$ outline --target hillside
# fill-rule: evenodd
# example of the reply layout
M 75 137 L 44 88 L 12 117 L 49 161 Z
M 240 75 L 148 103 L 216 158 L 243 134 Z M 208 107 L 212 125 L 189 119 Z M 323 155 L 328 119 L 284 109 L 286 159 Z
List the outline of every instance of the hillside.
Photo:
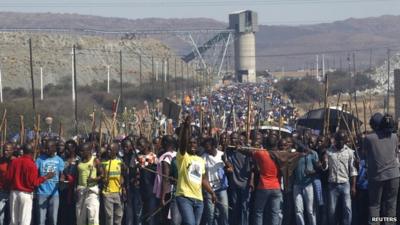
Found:
M 39 87 L 40 75 L 40 67 L 43 67 L 43 86 L 51 83 L 55 84 L 61 81 L 70 80 L 72 71 L 72 46 L 76 44 L 76 61 L 77 81 L 79 85 L 85 85 L 90 84 L 94 81 L 103 81 L 107 79 L 108 69 L 108 64 L 110 67 L 110 79 L 119 81 L 120 65 L 120 58 L 119 51 L 122 50 L 122 57 L 123 81 L 138 84 L 140 80 L 140 69 L 142 69 L 142 81 L 147 82 L 154 79 L 153 72 L 161 79 L 166 70 L 166 59 L 170 60 L 170 63 L 181 62 L 166 45 L 157 40 L 151 39 L 138 39 L 132 40 L 122 39 L 115 39 L 102 37 L 67 34 L 45 33 L 26 33 L 17 32 L 13 33 L 3 33 L 0 37 L 0 62 L 2 74 L 3 86 L 16 88 L 19 87 L 30 89 L 30 71 L 28 39 L 31 38 L 32 42 L 33 68 L 35 83 L 37 89 Z M 169 74 L 175 74 L 174 68 L 170 68 Z
M 359 19 L 349 19 L 331 23 L 297 26 L 276 26 L 260 25 L 260 31 L 256 34 L 257 66 L 259 70 L 268 69 L 274 71 L 281 71 L 283 67 L 287 70 L 314 68 L 315 60 L 315 54 L 319 52 L 325 52 L 326 66 L 332 68 L 338 68 L 347 69 L 348 65 L 347 58 L 356 48 L 356 65 L 358 69 L 364 69 L 370 66 L 380 66 L 386 58 L 386 47 L 392 47 L 395 51 L 400 45 L 397 39 L 400 35 L 400 16 L 382 16 L 382 17 Z M 0 12 L 0 28 L 48 28 L 71 29 L 94 29 L 112 31 L 161 30 L 190 30 L 197 29 L 226 28 L 226 23 L 205 18 L 171 19 L 150 18 L 133 20 L 120 18 L 110 18 L 72 14 L 30 13 L 22 13 Z M 178 55 L 186 53 L 192 49 L 190 44 L 173 35 L 167 36 L 147 36 L 160 41 L 168 46 Z M 207 39 L 199 39 L 199 45 Z M 231 56 L 232 52 L 227 55 Z

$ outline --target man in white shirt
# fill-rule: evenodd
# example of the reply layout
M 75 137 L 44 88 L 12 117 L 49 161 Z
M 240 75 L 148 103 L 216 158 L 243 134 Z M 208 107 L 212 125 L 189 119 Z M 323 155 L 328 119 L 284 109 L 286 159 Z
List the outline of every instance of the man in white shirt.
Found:
M 323 160 L 328 164 L 321 166 L 325 169 L 328 169 L 329 195 L 329 220 L 331 223 L 336 225 L 336 208 L 338 200 L 341 199 L 343 216 L 343 225 L 351 225 L 352 218 L 351 197 L 356 195 L 356 178 L 358 173 L 354 165 L 355 156 L 354 155 L 354 151 L 345 145 L 347 137 L 347 133 L 343 131 L 338 131 L 335 135 L 335 144 L 328 151 L 325 159 Z
M 210 185 L 217 197 L 217 201 L 215 205 L 212 202 L 211 196 L 207 193 L 205 193 L 205 207 L 206 225 L 214 225 L 214 220 L 216 220 L 218 225 L 228 225 L 228 196 L 227 191 L 228 185 L 227 178 L 225 173 L 224 152 L 217 149 L 217 145 L 215 139 L 211 138 L 207 138 L 202 142 L 205 152 L 202 156 L 206 163 L 205 166 Z M 218 210 L 218 218 L 215 218 L 216 207 Z

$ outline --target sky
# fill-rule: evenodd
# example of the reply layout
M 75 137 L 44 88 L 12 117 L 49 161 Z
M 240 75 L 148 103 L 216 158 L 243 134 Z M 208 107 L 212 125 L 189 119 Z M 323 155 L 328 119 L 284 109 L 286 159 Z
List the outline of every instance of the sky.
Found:
M 265 25 L 288 25 L 311 24 L 330 22 L 352 18 L 357 18 L 374 17 L 384 15 L 400 15 L 400 0 L 112 0 L 4 0 L 0 0 L 0 11 L 27 12 L 75 13 L 90 15 L 95 15 L 109 17 L 119 17 L 132 19 L 136 19 L 152 17 L 171 18 L 187 18 L 202 17 L 215 19 L 224 22 L 228 22 L 228 14 L 231 12 L 245 9 L 249 9 L 258 12 L 259 19 L 259 23 Z

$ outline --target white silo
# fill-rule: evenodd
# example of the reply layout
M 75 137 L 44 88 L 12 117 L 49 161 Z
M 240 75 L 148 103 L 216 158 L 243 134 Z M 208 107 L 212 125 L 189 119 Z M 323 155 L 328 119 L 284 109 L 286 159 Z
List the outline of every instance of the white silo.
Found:
M 258 31 L 257 14 L 256 12 L 248 10 L 234 12 L 229 15 L 229 29 L 235 30 L 235 67 L 236 77 L 239 82 L 256 82 L 256 63 L 255 40 L 255 32 Z

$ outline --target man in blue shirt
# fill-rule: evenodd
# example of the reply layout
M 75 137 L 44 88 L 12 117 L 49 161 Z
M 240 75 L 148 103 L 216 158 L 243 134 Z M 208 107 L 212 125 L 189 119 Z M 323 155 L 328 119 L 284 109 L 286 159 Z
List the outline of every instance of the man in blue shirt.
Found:
M 53 140 L 49 140 L 44 146 L 46 154 L 42 154 L 36 161 L 40 176 L 42 176 L 50 172 L 54 172 L 55 176 L 43 183 L 38 187 L 36 192 L 38 197 L 37 206 L 38 213 L 39 217 L 39 225 L 46 225 L 46 216 L 49 218 L 48 225 L 57 225 L 57 220 L 59 204 L 59 190 L 58 192 L 59 182 L 64 182 L 64 177 L 63 173 L 64 167 L 64 162 L 60 157 L 56 155 L 56 142 Z
M 312 225 L 316 225 L 316 214 L 314 202 L 314 191 L 313 182 L 316 177 L 316 172 L 319 167 L 319 163 L 318 154 L 313 150 L 308 147 L 301 150 L 304 152 L 304 156 L 301 157 L 294 173 L 294 181 L 293 192 L 295 205 L 296 223 L 298 225 L 303 225 L 307 224 Z M 310 137 L 308 142 L 312 142 L 312 137 Z M 304 219 L 305 214 L 308 220 Z

